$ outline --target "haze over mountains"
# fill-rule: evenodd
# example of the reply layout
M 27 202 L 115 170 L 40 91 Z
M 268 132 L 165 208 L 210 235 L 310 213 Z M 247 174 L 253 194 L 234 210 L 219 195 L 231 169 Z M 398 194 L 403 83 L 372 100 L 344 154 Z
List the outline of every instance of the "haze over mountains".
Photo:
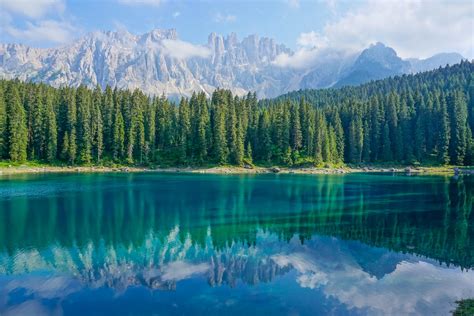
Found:
M 121 88 L 140 89 L 149 94 L 164 94 L 170 96 L 189 95 L 194 91 L 204 91 L 209 94 L 218 87 L 232 90 L 235 94 L 244 94 L 250 91 L 256 91 L 259 97 L 274 97 L 286 92 L 298 89 L 336 87 L 358 84 L 395 75 L 424 71 L 459 62 L 464 58 L 459 53 L 442 53 L 427 59 L 401 59 L 394 50 L 379 42 L 358 53 L 350 53 L 329 49 L 319 51 L 314 61 L 306 67 L 293 67 L 280 63 L 281 57 L 292 58 L 296 53 L 272 39 L 255 35 L 248 36 L 241 40 L 233 33 L 226 37 L 211 32 L 205 45 L 195 45 L 179 40 L 175 29 L 156 29 L 141 35 L 134 35 L 125 31 L 117 32 L 94 32 L 64 47 L 44 49 L 33 48 L 18 44 L 0 44 L 0 78 L 18 78 L 22 80 L 47 83 L 57 87 L 66 85 L 111 86 Z

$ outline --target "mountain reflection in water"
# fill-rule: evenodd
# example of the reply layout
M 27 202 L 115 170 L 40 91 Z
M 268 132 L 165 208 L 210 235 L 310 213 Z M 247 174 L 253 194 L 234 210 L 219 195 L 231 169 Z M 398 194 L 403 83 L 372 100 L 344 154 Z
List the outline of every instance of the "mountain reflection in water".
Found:
M 1 181 L 0 196 L 0 314 L 102 314 L 106 311 L 115 314 L 196 314 L 241 313 L 374 315 L 446 314 L 453 309 L 455 300 L 474 296 L 474 225 L 473 220 L 474 178 L 414 177 L 384 175 L 298 176 L 292 175 L 236 176 L 137 174 L 105 174 L 101 175 L 69 175 L 20 176 Z

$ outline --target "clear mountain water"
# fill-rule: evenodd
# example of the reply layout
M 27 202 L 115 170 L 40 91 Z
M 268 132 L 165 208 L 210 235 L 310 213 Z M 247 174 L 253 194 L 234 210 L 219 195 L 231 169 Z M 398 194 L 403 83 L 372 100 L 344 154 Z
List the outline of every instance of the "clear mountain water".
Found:
M 445 315 L 454 309 L 456 299 L 474 297 L 474 177 L 411 176 L 380 174 L 326 175 L 270 175 L 236 176 L 146 173 L 117 174 L 58 174 L 13 176 L 0 178 L 0 315 L 213 315 L 234 314 L 243 315 Z

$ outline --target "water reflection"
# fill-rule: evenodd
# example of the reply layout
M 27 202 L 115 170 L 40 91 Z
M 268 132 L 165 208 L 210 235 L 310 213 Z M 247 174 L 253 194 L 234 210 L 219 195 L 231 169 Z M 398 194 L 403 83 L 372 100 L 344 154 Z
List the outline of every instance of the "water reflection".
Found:
M 116 312 L 143 314 L 157 308 L 164 313 L 207 313 L 230 312 L 239 313 L 257 308 L 256 298 L 267 312 L 311 314 L 445 314 L 452 310 L 455 299 L 474 296 L 474 267 L 473 178 L 415 177 L 370 175 L 330 176 L 263 176 L 255 177 L 138 174 L 134 175 L 108 175 L 44 176 L 16 178 L 0 183 L 0 313 L 32 314 L 57 313 L 74 314 L 74 306 L 96 306 L 90 311 L 99 313 L 101 304 L 108 310 L 120 300 L 125 309 Z

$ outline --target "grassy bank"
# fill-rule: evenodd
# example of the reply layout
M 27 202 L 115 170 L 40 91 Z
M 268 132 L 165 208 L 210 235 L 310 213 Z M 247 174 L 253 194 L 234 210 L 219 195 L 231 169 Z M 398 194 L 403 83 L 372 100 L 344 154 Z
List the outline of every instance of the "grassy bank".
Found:
M 348 165 L 337 167 L 329 167 L 325 168 L 309 167 L 291 168 L 285 167 L 263 166 L 248 166 L 244 167 L 230 166 L 183 167 L 154 167 L 132 166 L 117 165 L 95 166 L 78 166 L 54 165 L 37 162 L 18 163 L 0 162 L 0 175 L 4 175 L 34 173 L 60 173 L 83 172 L 183 172 L 198 173 L 221 174 L 253 174 L 272 173 L 295 174 L 339 174 L 363 172 L 409 173 L 412 174 L 454 174 L 454 166 L 428 166 L 412 167 L 392 165 L 384 165 L 356 166 Z

